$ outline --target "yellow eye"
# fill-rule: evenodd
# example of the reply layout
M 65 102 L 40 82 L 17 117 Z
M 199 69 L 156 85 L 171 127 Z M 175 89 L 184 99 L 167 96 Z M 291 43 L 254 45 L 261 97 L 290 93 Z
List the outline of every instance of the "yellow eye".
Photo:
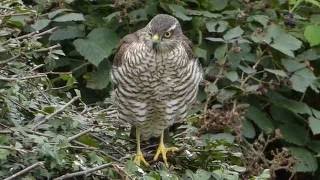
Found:
M 166 38 L 170 38 L 170 37 L 172 33 L 168 31 L 169 32 L 165 32 L 164 37 Z

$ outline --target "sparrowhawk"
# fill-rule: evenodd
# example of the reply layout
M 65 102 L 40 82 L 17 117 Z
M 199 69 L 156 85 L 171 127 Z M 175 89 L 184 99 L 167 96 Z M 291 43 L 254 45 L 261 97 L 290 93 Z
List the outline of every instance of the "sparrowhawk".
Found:
M 180 24 L 177 19 L 169 15 L 163 14 L 159 14 L 154 17 L 145 27 L 131 34 L 126 35 L 121 41 L 115 56 L 112 71 L 112 78 L 114 85 L 113 97 L 117 108 L 118 118 L 131 124 L 136 127 L 137 153 L 133 161 L 139 165 L 141 162 L 148 165 L 140 149 L 140 139 L 146 140 L 152 137 L 156 137 L 160 136 L 160 142 L 154 160 L 157 160 L 159 155 L 161 154 L 166 165 L 168 165 L 166 155 L 167 151 L 174 151 L 178 149 L 174 147 L 166 148 L 163 142 L 164 130 L 173 124 L 185 119 L 189 108 L 196 98 L 199 84 L 202 79 L 202 70 L 200 64 L 193 54 L 190 40 L 183 34 Z

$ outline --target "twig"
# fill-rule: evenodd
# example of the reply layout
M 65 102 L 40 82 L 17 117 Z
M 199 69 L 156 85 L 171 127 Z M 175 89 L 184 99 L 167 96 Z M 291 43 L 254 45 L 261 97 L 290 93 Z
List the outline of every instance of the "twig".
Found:
M 89 128 L 91 129 L 88 129 L 77 134 L 68 138 L 68 142 L 72 141 L 72 140 L 76 139 L 81 136 L 89 132 L 92 132 L 93 130 L 93 128 Z
M 41 32 L 42 33 L 36 32 L 32 32 L 28 34 L 23 35 L 12 39 L 9 39 L 2 44 L 3 45 L 8 43 L 12 40 L 14 39 L 15 40 L 19 40 L 32 37 L 32 36 L 35 37 L 39 37 L 46 34 L 50 34 L 51 33 L 57 29 L 57 27 L 53 27 L 55 28 L 52 28 L 48 30 Z
M 41 162 L 38 162 L 18 172 L 9 177 L 8 177 L 5 179 L 3 180 L 11 180 L 15 179 L 20 176 L 26 173 L 39 166 L 41 166 L 45 163 L 43 161 L 39 161 Z
M 19 78 L 11 77 L 1 77 L 0 75 L 0 80 L 7 81 L 14 81 L 25 80 L 37 78 L 44 77 L 48 76 L 46 74 L 40 73 L 42 74 L 38 74 L 30 76 L 23 77 Z
M 54 180 L 61 180 L 70 178 L 74 177 L 79 176 L 87 175 L 99 170 L 104 169 L 112 165 L 112 163 L 109 163 L 105 164 L 92 168 L 86 170 L 73 173 L 68 173 L 59 177 L 55 178 Z
M 59 109 L 53 113 L 48 115 L 49 116 L 47 116 L 41 121 L 32 128 L 32 130 L 35 130 L 36 129 L 41 125 L 46 122 L 51 118 L 61 112 L 66 108 L 72 104 L 74 102 L 80 98 L 79 96 L 76 96 L 63 106 Z
M 56 48 L 60 48 L 62 46 L 59 44 L 58 44 L 45 48 L 38 49 L 33 51 L 32 53 L 35 52 L 43 52 L 50 51 Z
M 15 148 L 11 146 L 6 146 L 0 145 L 0 149 L 5 149 L 13 151 L 17 151 L 21 153 L 27 153 L 28 151 L 27 150 Z

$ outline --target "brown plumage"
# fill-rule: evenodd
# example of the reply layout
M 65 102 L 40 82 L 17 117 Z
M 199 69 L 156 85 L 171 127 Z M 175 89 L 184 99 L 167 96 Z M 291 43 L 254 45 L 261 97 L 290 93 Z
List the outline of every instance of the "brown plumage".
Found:
M 199 84 L 202 78 L 202 70 L 197 60 L 193 54 L 190 41 L 183 34 L 179 23 L 176 18 L 168 15 L 161 14 L 156 16 L 149 22 L 147 26 L 131 34 L 125 36 L 121 41 L 117 52 L 114 59 L 114 65 L 112 71 L 112 78 L 115 85 L 113 96 L 118 109 L 118 118 L 137 127 L 137 140 L 139 145 L 140 137 L 145 140 L 151 137 L 163 136 L 163 131 L 174 123 L 185 119 L 191 104 L 195 101 Z M 140 159 L 138 164 L 145 159 Z

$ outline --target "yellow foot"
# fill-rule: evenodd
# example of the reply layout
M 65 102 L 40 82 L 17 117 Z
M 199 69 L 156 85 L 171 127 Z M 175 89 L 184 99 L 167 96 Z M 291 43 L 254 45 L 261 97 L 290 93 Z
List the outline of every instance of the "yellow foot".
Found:
M 136 156 L 135 154 L 134 163 L 137 164 L 139 167 L 141 163 L 142 162 L 145 166 L 149 166 L 149 164 L 145 159 L 141 151 L 139 152 L 137 152 Z
M 178 148 L 174 147 L 166 148 L 163 143 L 160 143 L 157 150 L 155 155 L 154 157 L 154 161 L 156 161 L 161 153 L 162 155 L 162 157 L 164 162 L 167 167 L 168 167 L 167 157 L 166 156 L 167 152 L 172 151 L 172 152 L 180 150 Z

